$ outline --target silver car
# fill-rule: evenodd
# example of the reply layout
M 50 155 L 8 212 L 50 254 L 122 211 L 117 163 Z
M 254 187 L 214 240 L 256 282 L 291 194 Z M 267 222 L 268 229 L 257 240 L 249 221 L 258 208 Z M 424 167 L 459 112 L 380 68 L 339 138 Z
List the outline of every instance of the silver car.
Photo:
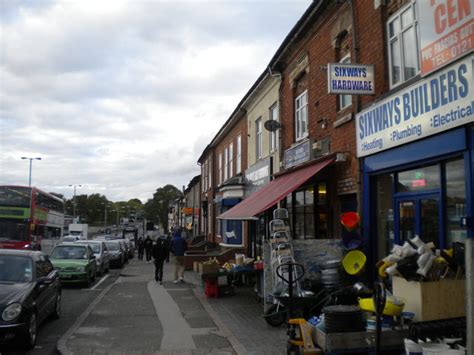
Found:
M 107 247 L 104 241 L 98 240 L 89 240 L 85 241 L 78 241 L 74 243 L 81 244 L 85 244 L 89 245 L 93 252 L 96 258 L 96 265 L 97 275 L 101 276 L 105 273 L 109 272 L 110 266 L 110 256 L 108 252 Z

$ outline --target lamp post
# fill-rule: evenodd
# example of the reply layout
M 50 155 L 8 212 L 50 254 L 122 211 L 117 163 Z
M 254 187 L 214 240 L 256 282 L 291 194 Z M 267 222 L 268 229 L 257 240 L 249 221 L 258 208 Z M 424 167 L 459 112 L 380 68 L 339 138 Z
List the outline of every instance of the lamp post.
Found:
M 35 158 L 27 157 L 21 157 L 22 160 L 26 160 L 26 159 L 30 161 L 29 164 L 29 185 L 31 188 L 31 183 L 32 167 L 32 161 L 35 160 L 40 160 L 43 158 L 39 157 L 33 157 Z
M 69 187 L 74 187 L 73 204 L 73 219 L 75 223 L 76 221 L 76 191 L 76 187 L 81 187 L 84 185 L 69 185 Z

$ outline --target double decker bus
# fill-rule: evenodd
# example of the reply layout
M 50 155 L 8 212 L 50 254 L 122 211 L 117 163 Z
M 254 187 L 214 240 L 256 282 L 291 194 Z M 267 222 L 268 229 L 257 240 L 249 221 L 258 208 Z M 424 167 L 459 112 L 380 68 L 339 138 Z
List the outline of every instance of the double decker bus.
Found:
M 58 238 L 62 237 L 64 224 L 64 201 L 60 198 L 48 193 L 42 191 L 35 187 L 13 186 L 0 186 L 0 248 L 41 250 L 41 242 L 43 238 Z

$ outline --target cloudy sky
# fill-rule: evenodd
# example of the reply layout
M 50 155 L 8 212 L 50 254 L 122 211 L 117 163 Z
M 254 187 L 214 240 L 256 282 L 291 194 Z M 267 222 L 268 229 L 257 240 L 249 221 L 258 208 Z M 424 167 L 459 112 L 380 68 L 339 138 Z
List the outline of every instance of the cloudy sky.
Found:
M 101 193 L 114 202 L 137 197 L 145 202 L 157 188 L 171 183 L 179 188 L 200 172 L 197 159 L 265 67 L 284 38 L 309 5 L 311 0 L 267 1 L 224 0 L 220 1 L 84 0 L 53 1 L 49 0 L 0 0 L 0 184 L 28 185 L 29 161 L 20 157 L 41 157 L 42 161 L 33 161 L 32 185 L 71 197 L 74 191 L 69 185 L 85 185 L 77 190 L 78 194 Z

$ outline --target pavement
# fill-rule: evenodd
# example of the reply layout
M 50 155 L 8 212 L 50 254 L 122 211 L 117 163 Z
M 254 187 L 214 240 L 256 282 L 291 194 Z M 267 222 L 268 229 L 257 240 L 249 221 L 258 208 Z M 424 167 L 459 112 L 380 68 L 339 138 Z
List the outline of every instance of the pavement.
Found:
M 186 271 L 184 283 L 173 284 L 173 265 L 165 262 L 163 286 L 154 281 L 154 264 L 134 259 L 121 271 L 121 275 L 116 281 L 105 288 L 58 341 L 57 348 L 60 354 L 227 354 L 286 354 L 286 327 L 273 328 L 267 325 L 261 316 L 264 307 L 255 298 L 253 287 L 246 286 L 236 287 L 235 295 L 218 298 L 205 298 L 199 275 L 191 271 Z

